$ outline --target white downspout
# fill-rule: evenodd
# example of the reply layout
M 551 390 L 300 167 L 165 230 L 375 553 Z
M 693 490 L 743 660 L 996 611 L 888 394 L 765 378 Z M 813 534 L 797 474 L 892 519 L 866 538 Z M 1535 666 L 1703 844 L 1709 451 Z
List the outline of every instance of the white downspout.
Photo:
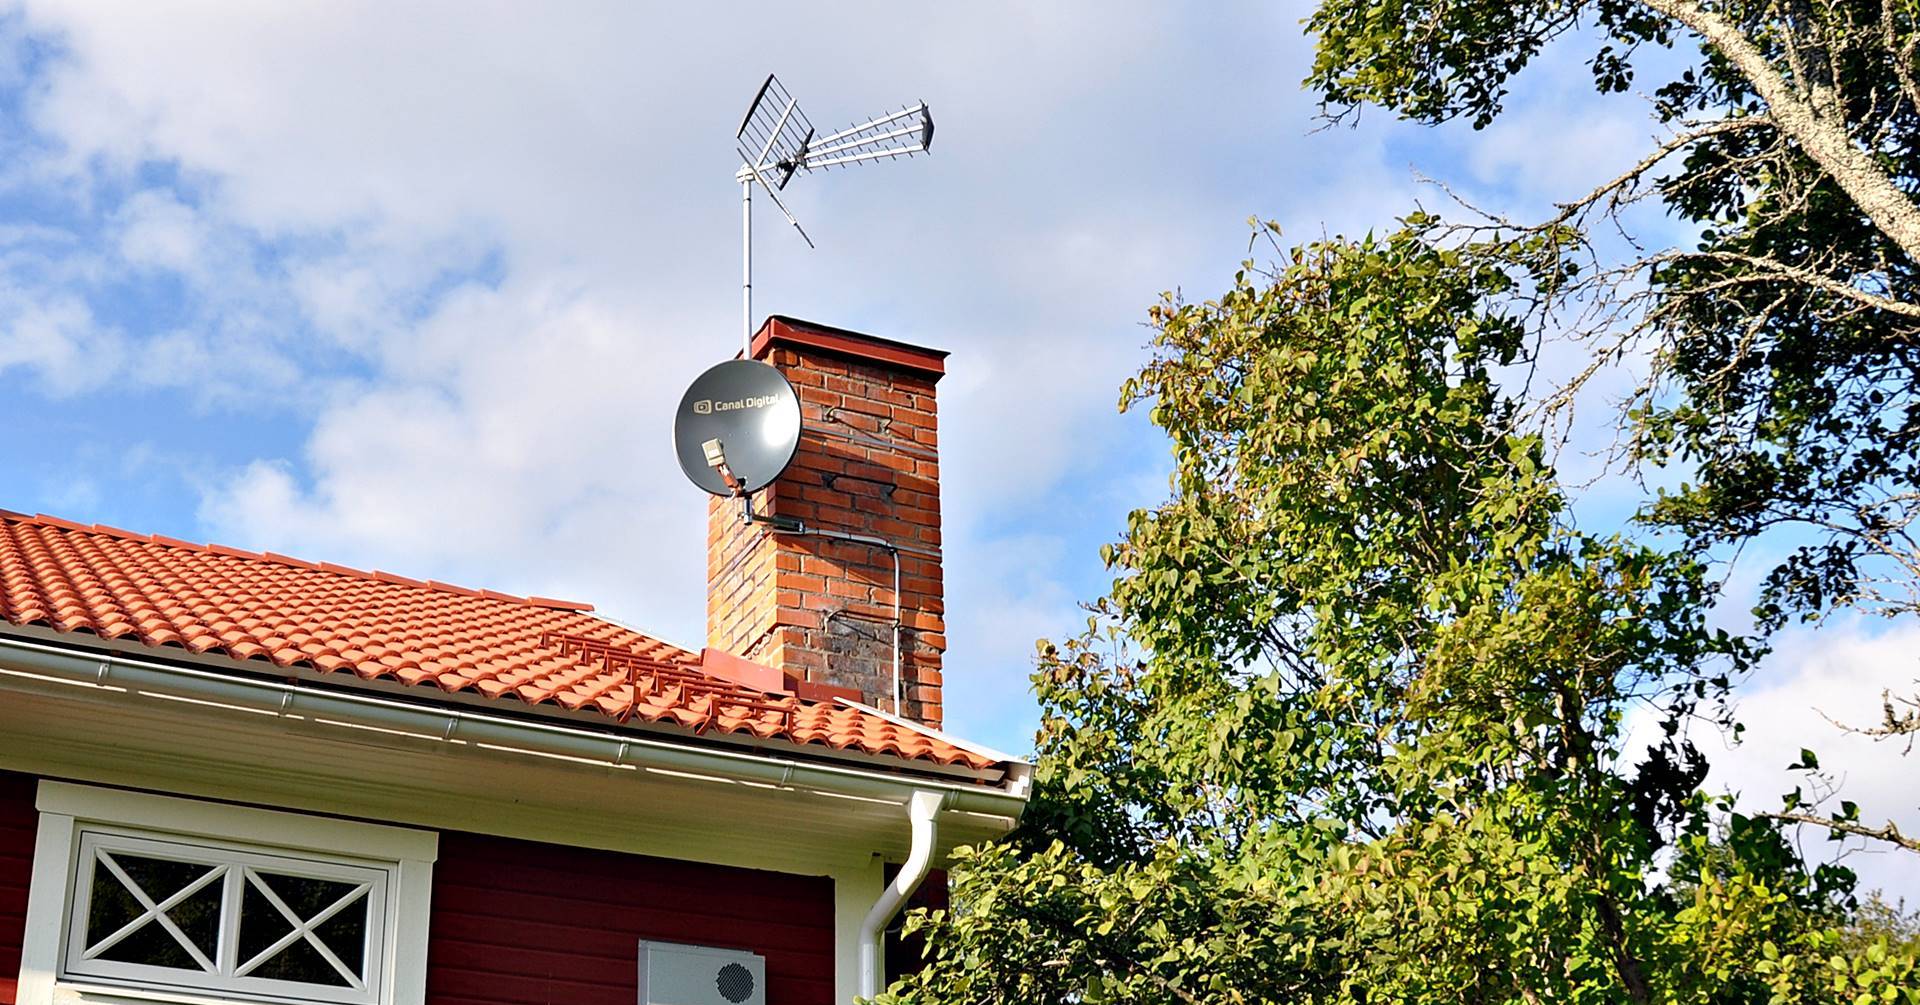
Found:
M 945 800 L 944 793 L 916 790 L 907 805 L 911 829 L 911 847 L 906 861 L 865 917 L 860 932 L 859 998 L 871 998 L 879 994 L 884 984 L 882 938 L 885 928 L 924 879 L 930 868 L 937 837 L 936 817 Z

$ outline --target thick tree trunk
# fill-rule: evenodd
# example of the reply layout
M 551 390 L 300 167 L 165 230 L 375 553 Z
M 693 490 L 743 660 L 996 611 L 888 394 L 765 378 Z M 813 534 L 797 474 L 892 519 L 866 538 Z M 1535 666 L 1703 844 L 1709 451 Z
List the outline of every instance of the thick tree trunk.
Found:
M 1737 26 L 1693 0 L 1641 0 L 1649 8 L 1675 20 L 1701 36 L 1747 78 L 1769 107 L 1769 117 L 1780 131 L 1793 139 L 1841 187 L 1868 218 L 1912 259 L 1920 262 L 1920 207 L 1894 184 L 1893 179 L 1875 162 L 1870 154 L 1853 142 L 1844 121 L 1819 112 L 1811 96 L 1798 91 L 1770 63 Z

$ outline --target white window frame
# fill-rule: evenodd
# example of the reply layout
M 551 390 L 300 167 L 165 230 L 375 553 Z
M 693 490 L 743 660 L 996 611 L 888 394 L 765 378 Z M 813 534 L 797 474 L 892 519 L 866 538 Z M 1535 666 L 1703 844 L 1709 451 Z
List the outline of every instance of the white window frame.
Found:
M 393 863 L 342 858 L 293 856 L 273 850 L 198 837 L 187 839 L 82 822 L 70 896 L 68 930 L 61 976 L 70 980 L 96 980 L 164 987 L 272 1001 L 325 1002 L 341 1005 L 379 1005 L 386 930 L 385 923 Z M 212 973 L 99 958 L 86 959 L 89 941 L 107 933 L 88 932 L 92 893 L 102 868 L 99 853 L 203 862 L 219 871 L 222 923 L 209 965 L 218 968 Z M 239 958 L 240 912 L 249 870 L 323 879 L 363 888 L 368 918 L 362 962 L 363 986 L 344 987 L 288 981 L 230 973 L 246 961 Z M 173 891 L 145 891 L 152 897 Z M 288 925 L 296 943 L 301 935 Z
M 16 1005 L 143 1005 L 154 1002 L 207 1005 L 236 1001 L 334 1005 L 424 1005 L 432 865 L 437 856 L 437 832 L 44 780 L 35 801 L 40 812 Z M 227 979 L 135 964 L 72 964 L 80 951 L 72 946 L 85 938 L 74 921 L 84 921 L 93 843 L 127 844 L 130 851 L 148 840 L 193 846 L 272 869 L 278 864 L 301 863 L 296 872 L 368 876 L 370 870 L 380 874 L 385 902 L 368 927 L 381 935 L 368 946 L 366 965 L 369 981 L 365 993 L 256 978 Z

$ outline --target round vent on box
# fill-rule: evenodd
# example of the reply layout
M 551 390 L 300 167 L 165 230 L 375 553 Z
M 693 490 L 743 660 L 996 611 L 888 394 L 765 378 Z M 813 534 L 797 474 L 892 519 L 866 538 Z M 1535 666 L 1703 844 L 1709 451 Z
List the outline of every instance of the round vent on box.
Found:
M 737 963 L 729 963 L 718 971 L 716 979 L 717 990 L 727 1001 L 737 1003 L 746 1001 L 752 994 L 754 989 L 754 979 L 752 973 L 745 967 Z

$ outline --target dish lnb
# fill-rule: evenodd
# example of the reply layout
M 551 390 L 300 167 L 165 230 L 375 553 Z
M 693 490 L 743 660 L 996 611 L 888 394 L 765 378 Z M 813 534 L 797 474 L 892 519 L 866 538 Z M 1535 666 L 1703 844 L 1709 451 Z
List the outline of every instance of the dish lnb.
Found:
M 638 944 L 638 1005 L 766 1005 L 764 957 L 748 952 L 674 943 L 641 940 Z
M 742 496 L 761 490 L 780 476 L 794 459 L 801 432 L 801 410 L 797 394 L 783 375 L 771 365 L 755 360 L 737 359 L 715 365 L 696 379 L 684 395 L 675 416 L 674 435 L 677 458 L 687 478 L 703 490 L 718 496 Z

